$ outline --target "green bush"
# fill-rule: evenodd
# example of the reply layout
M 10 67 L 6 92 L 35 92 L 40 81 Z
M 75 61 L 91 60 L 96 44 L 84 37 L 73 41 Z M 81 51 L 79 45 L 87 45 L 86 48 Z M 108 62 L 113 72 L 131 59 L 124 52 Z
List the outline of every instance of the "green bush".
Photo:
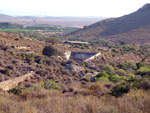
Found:
M 135 75 L 133 74 L 128 74 L 128 77 L 135 77 Z
M 63 53 L 52 46 L 45 46 L 45 47 L 42 52 L 43 54 L 49 57 L 54 55 L 59 56 L 57 55 L 62 56 L 63 54 Z
M 124 41 L 120 41 L 120 45 L 126 45 L 126 42 Z
M 105 77 L 109 76 L 106 74 L 108 73 L 103 72 L 99 72 L 96 76 L 96 78 Z
M 89 77 L 86 77 L 82 79 L 83 81 L 90 82 L 90 81 Z
M 146 67 L 141 67 L 141 68 L 137 70 L 137 74 L 142 75 L 142 76 L 145 75 L 150 75 L 150 68 Z
M 143 80 L 138 83 L 138 88 L 145 89 L 146 90 L 150 89 L 150 80 L 148 78 L 144 78 Z
M 25 60 L 29 63 L 33 61 L 34 61 L 34 55 L 32 54 L 21 53 L 21 55 L 23 58 Z
M 137 89 L 138 87 L 138 82 L 136 77 L 132 76 L 131 76 L 127 78 L 126 81 L 130 87 L 130 88 Z
M 122 96 L 124 93 L 128 93 L 129 91 L 130 90 L 128 85 L 123 83 L 122 84 L 115 86 L 111 92 L 109 94 L 116 97 Z
M 85 67 L 85 63 L 83 62 L 81 62 L 82 67 Z
M 84 26 L 84 29 L 87 29 L 88 27 L 89 26 Z
M 114 69 L 111 65 L 107 64 L 103 66 L 102 69 L 102 70 L 111 75 L 115 73 Z
M 115 82 L 122 81 L 120 80 L 125 80 L 125 77 L 117 75 L 112 75 L 109 77 L 110 81 Z
M 141 62 L 136 64 L 138 69 L 142 67 L 146 67 L 147 66 L 145 62 Z
M 119 64 L 118 67 L 125 70 L 132 69 L 136 70 L 137 68 L 137 67 L 136 63 L 132 62 L 124 62 L 126 63 Z
M 60 89 L 57 84 L 58 83 L 56 83 L 52 80 L 46 80 L 48 81 L 44 83 L 44 88 L 47 89 Z
M 8 93 L 12 93 L 16 95 L 20 95 L 21 93 L 21 89 L 19 88 L 12 88 L 14 89 L 10 89 L 8 92 Z
M 96 78 L 95 79 L 96 81 L 108 83 L 109 81 L 109 79 L 108 78 L 103 76 L 104 77 Z
M 126 76 L 127 74 L 125 70 L 121 69 L 119 69 L 116 73 L 120 76 Z
M 60 41 L 56 36 L 55 38 L 53 37 L 50 38 L 49 36 L 46 40 L 46 41 L 51 43 L 52 45 L 60 43 Z
M 85 73 L 89 73 L 90 72 L 88 68 L 87 70 L 86 68 Z

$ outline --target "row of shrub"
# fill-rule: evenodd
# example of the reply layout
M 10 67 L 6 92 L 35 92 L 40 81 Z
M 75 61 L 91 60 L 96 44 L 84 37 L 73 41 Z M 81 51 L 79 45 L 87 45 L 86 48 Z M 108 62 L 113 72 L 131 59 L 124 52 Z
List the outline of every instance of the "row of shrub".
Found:
M 36 84 L 33 86 L 28 88 L 32 88 L 36 89 L 40 88 L 49 89 L 55 89 L 60 90 L 60 89 L 57 84 L 56 82 L 51 79 L 49 79 L 45 82 L 46 83 L 42 82 L 38 84 Z M 20 95 L 22 90 L 26 89 L 26 88 L 22 86 L 18 86 L 17 88 L 13 88 L 8 91 L 10 93 L 12 93 L 16 95 Z

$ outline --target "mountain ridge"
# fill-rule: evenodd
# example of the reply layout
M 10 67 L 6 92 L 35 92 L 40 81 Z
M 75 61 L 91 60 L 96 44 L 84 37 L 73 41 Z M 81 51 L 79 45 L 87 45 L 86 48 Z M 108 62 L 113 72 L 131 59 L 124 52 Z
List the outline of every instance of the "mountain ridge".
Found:
M 52 25 L 59 25 L 69 27 L 78 27 L 80 28 L 85 25 L 89 25 L 98 21 L 104 19 L 104 17 L 66 17 L 68 16 L 61 17 L 57 16 L 59 17 L 55 16 L 12 16 L 4 14 L 0 14 L 0 22 L 9 22 L 21 24 L 29 26 L 27 25 L 36 25 L 34 24 L 39 25 L 43 24 Z
M 87 37 L 92 38 L 98 37 L 101 38 L 107 37 L 109 38 L 114 37 L 118 37 L 122 40 L 126 40 L 128 42 L 126 39 L 123 39 L 121 38 L 126 36 L 129 37 L 133 38 L 132 37 L 140 38 L 138 32 L 141 32 L 141 36 L 140 37 L 144 36 L 146 39 L 145 32 L 149 38 L 150 37 L 149 33 L 148 33 L 150 29 L 150 4 L 147 4 L 143 6 L 143 7 L 132 13 L 118 18 L 112 18 L 103 20 L 88 26 L 86 26 L 82 29 L 69 33 L 71 34 L 66 34 L 66 36 L 71 36 L 83 38 Z M 117 39 L 113 42 L 118 42 L 116 41 L 120 39 L 115 38 Z M 137 37 L 135 31 L 137 31 Z M 149 41 L 147 40 L 143 41 L 145 42 Z M 120 36 L 118 35 L 123 35 L 122 37 Z M 145 30 L 148 30 L 146 33 Z M 137 42 L 142 43 L 144 42 L 139 42 L 139 41 Z M 134 36 L 132 35 L 133 33 L 134 35 Z M 131 34 L 130 36 L 128 35 Z M 144 33 L 143 31 L 144 29 Z

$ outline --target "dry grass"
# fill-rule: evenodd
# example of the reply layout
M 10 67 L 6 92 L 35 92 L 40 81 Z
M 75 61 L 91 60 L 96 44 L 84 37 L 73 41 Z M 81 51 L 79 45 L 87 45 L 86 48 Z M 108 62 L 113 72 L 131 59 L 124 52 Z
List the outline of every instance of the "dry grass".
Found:
M 103 96 L 102 98 L 98 98 L 95 96 L 86 96 L 78 95 L 69 97 L 65 97 L 61 92 L 54 90 L 24 90 L 20 96 L 15 95 L 2 92 L 0 94 L 0 112 L 5 113 L 128 113 L 150 113 L 150 97 L 149 95 L 150 91 L 138 90 L 139 91 L 132 90 L 127 94 L 122 97 L 118 98 L 108 95 Z

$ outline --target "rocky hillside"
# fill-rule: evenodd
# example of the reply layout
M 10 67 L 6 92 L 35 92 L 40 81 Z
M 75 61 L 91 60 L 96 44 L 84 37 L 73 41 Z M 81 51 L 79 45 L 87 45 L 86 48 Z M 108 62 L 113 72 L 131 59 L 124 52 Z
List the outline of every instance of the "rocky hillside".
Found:
M 150 4 L 147 4 L 135 12 L 131 13 L 132 14 L 121 16 L 123 17 L 116 18 L 112 18 L 104 20 L 101 21 L 89 26 L 84 26 L 84 28 L 70 33 L 66 35 L 69 36 L 76 37 L 84 39 L 88 39 L 92 40 L 96 38 L 97 37 L 113 42 L 125 41 L 131 44 L 135 44 L 150 43 L 150 39 L 149 41 L 150 36 L 149 31 L 150 33 Z
M 76 44 L 76 46 L 70 46 L 59 44 L 52 45 L 51 43 L 29 38 L 24 37 L 20 37 L 16 35 L 4 32 L 0 32 L 0 59 L 1 57 L 0 64 L 0 89 L 8 89 L 18 85 L 20 86 L 31 87 L 43 82 L 45 82 L 50 79 L 62 86 L 62 84 L 70 86 L 70 84 L 75 83 L 79 88 L 81 84 L 86 86 L 83 87 L 87 87 L 90 82 L 86 83 L 84 81 L 95 81 L 94 76 L 99 72 L 103 72 L 102 67 L 109 64 L 112 65 L 115 70 L 114 74 L 118 72 L 121 68 L 117 66 L 121 66 L 124 62 L 126 63 L 122 65 L 130 65 L 130 64 L 138 66 L 138 63 L 144 61 L 145 65 L 150 65 L 149 49 L 150 47 L 144 46 L 140 48 L 126 46 L 122 46 L 118 49 L 110 48 L 105 50 L 101 50 L 91 47 L 86 48 L 82 45 L 79 45 L 83 48 L 79 48 Z M 76 60 L 78 59 L 72 59 L 66 60 L 61 56 L 55 55 L 57 54 L 61 51 L 63 52 L 68 51 L 73 51 L 94 52 L 100 52 L 104 55 L 94 56 L 94 59 L 86 61 L 81 62 L 81 63 Z M 126 72 L 130 73 L 137 74 L 138 68 L 130 69 Z M 79 52 L 79 58 L 84 56 Z M 53 48 L 49 52 L 49 48 Z M 50 55 L 49 53 L 54 53 Z
M 13 86 L 22 85 L 26 87 L 29 87 L 38 83 L 48 81 L 46 80 L 51 79 L 58 83 L 68 84 L 74 81 L 80 81 L 85 74 L 85 67 L 74 61 L 70 60 L 68 61 L 59 56 L 51 56 L 49 57 L 45 55 L 43 55 L 44 53 L 42 52 L 45 47 L 45 46 L 50 45 L 50 43 L 29 38 L 24 37 L 20 37 L 16 35 L 10 33 L 0 32 L 0 59 L 1 57 L 0 64 L 0 89 L 8 89 Z M 52 46 L 56 48 L 54 50 L 58 49 L 62 51 L 70 50 L 70 49 L 64 46 L 60 45 L 54 45 Z M 48 53 L 47 50 L 46 53 Z

